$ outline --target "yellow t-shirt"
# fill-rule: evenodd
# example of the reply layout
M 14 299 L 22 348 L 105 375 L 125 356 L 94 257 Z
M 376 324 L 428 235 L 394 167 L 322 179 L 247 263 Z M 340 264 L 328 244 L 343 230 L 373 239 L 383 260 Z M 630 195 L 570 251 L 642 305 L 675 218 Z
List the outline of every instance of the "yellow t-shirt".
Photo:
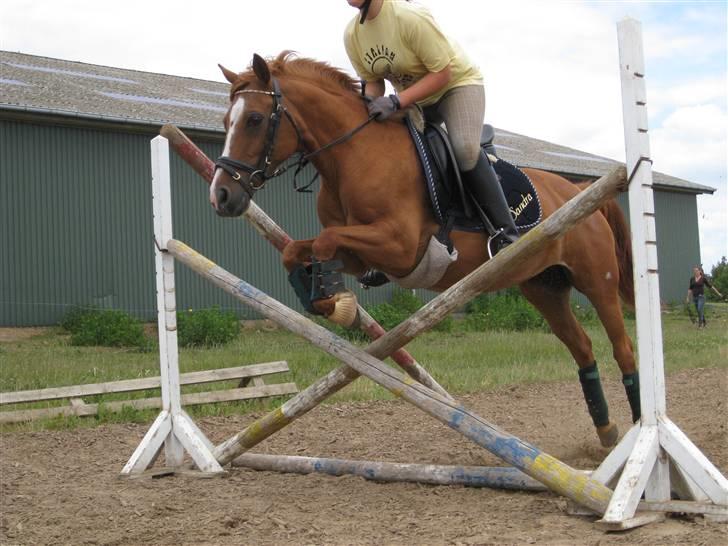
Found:
M 359 14 L 347 25 L 344 37 L 346 51 L 355 70 L 360 77 L 368 81 L 388 80 L 398 92 L 407 88 L 430 72 L 438 72 L 451 64 L 451 78 L 446 87 L 437 93 L 418 102 L 421 107 L 435 103 L 450 89 L 461 86 L 484 83 L 478 67 L 471 62 L 457 43 L 449 39 L 441 30 L 427 9 L 403 0 L 384 0 L 381 10 L 375 18 L 359 24 Z

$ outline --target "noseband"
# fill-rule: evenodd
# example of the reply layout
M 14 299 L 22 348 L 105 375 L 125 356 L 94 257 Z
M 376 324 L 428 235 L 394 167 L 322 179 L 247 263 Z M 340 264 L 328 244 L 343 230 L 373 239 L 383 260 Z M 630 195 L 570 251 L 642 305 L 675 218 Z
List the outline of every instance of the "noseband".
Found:
M 237 91 L 233 95 L 252 93 L 267 95 L 272 97 L 273 105 L 264 147 L 256 166 L 233 159 L 228 156 L 220 156 L 215 162 L 216 169 L 221 169 L 228 173 L 234 181 L 238 182 L 251 199 L 256 191 L 263 188 L 269 179 L 279 176 L 295 165 L 298 165 L 294 177 L 294 188 L 298 191 L 310 191 L 305 188 L 296 187 L 296 175 L 303 169 L 310 159 L 331 147 L 347 140 L 373 120 L 375 116 L 369 116 L 368 119 L 350 131 L 312 152 L 305 154 L 299 150 L 304 147 L 301 133 L 292 116 L 282 103 L 283 98 L 278 81 L 271 77 L 273 91 L 246 89 Z M 271 164 L 281 119 L 284 113 L 297 134 L 297 148 L 300 154 L 296 162 L 279 168 L 270 173 L 268 171 Z M 240 171 L 248 173 L 249 177 L 246 181 L 241 175 Z M 308 185 L 314 183 L 314 178 Z

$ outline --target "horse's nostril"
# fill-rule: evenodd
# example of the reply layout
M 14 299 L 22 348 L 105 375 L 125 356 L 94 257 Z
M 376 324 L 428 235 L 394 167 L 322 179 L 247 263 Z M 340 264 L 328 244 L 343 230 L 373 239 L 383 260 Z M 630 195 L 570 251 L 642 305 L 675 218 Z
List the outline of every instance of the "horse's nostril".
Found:
M 218 188 L 215 192 L 218 207 L 225 205 L 228 201 L 229 195 L 228 191 L 224 188 Z

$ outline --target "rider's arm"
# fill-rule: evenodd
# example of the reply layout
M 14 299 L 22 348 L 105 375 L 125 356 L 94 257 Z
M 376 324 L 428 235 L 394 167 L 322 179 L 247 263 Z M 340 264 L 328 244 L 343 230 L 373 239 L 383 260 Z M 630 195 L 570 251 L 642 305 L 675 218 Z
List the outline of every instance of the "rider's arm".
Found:
M 374 98 L 383 96 L 385 92 L 385 84 L 384 80 L 380 79 L 378 80 L 366 81 L 365 86 L 365 95 Z
M 451 66 L 449 63 L 445 68 L 437 72 L 429 72 L 417 82 L 408 88 L 402 91 L 398 96 L 401 108 L 405 108 L 415 103 L 433 95 L 444 88 L 450 82 L 451 76 Z

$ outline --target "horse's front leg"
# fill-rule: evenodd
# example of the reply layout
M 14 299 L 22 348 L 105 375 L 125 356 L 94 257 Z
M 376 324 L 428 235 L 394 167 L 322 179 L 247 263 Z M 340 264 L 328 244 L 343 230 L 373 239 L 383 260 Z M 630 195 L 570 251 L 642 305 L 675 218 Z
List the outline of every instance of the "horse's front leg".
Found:
M 334 226 L 325 228 L 313 242 L 311 246 L 313 256 L 320 262 L 325 263 L 341 256 L 356 256 L 361 263 L 401 277 L 410 272 L 415 267 L 418 248 L 419 236 L 408 236 L 406 230 L 397 230 L 388 225 L 368 224 L 370 225 Z M 314 307 L 334 322 L 349 327 L 355 322 L 358 315 L 355 296 L 351 291 L 338 291 L 333 297 L 313 302 Z M 343 286 L 336 287 L 341 290 Z
M 358 308 L 356 296 L 351 291 L 345 290 L 340 276 L 342 271 L 360 277 L 365 270 L 364 264 L 350 252 L 342 250 L 335 253 L 333 259 L 342 261 L 344 267 L 331 270 L 321 263 L 311 264 L 315 257 L 312 247 L 315 240 L 292 241 L 283 250 L 283 263 L 289 273 L 289 280 L 303 306 L 311 313 L 325 316 L 331 321 L 346 327 L 352 327 L 358 316 Z
M 313 242 L 312 247 L 313 255 L 319 260 L 329 260 L 344 253 L 356 255 L 367 267 L 374 267 L 396 276 L 405 276 L 415 267 L 419 241 L 419 234 L 413 235 L 393 229 L 388 226 L 371 224 L 369 225 L 337 226 L 325 228 Z
M 313 246 L 315 239 L 306 239 L 308 240 L 291 241 L 284 249 L 282 255 L 283 265 L 289 273 L 300 264 L 306 265 L 310 264 L 312 257 L 320 258 L 314 255 Z M 340 260 L 343 264 L 342 272 L 359 277 L 365 272 L 366 268 L 365 264 L 356 256 L 347 250 L 342 250 L 335 253 L 333 259 Z

